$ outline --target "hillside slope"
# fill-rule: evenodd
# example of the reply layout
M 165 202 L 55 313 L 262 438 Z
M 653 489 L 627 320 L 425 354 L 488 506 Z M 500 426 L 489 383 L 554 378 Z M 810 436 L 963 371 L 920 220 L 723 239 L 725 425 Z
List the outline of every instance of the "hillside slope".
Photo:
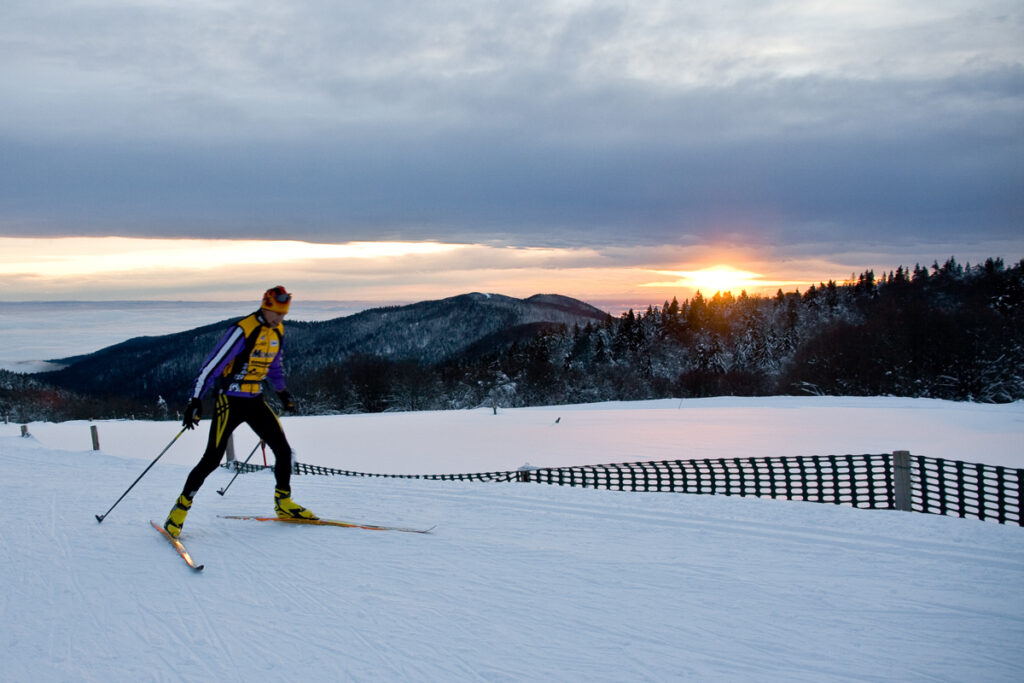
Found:
M 414 480 L 295 477 L 295 497 L 319 514 L 377 523 L 439 526 L 429 535 L 276 525 L 220 519 L 217 515 L 270 512 L 273 481 L 267 472 L 241 476 L 223 498 L 216 493 L 231 474 L 215 472 L 197 498 L 182 538 L 206 570 L 195 575 L 147 522 L 163 518 L 189 466 L 159 462 L 101 525 L 94 521 L 143 469 L 146 461 L 90 452 L 57 451 L 16 436 L 16 425 L 0 425 L 0 464 L 9 498 L 32 506 L 32 514 L 13 514 L 0 528 L 0 556 L 7 577 L 0 612 L 4 675 L 12 680 L 266 680 L 272 678 L 318 681 L 747 680 L 781 681 L 956 680 L 1019 681 L 1024 673 L 1024 597 L 1024 534 L 1020 528 L 961 519 L 810 504 L 722 497 L 599 491 L 535 485 L 450 483 Z M 169 423 L 137 423 L 136 445 L 166 443 Z M 318 419 L 323 440 L 345 433 L 343 417 Z M 556 453 L 573 445 L 551 428 L 545 446 Z M 414 445 L 426 436 L 405 424 L 402 437 Z M 745 429 L 773 432 L 748 414 Z M 468 458 L 480 445 L 463 440 L 461 457 Z M 616 460 L 611 446 L 594 461 Z M 395 416 L 366 416 L 385 423 Z M 530 458 L 529 439 L 520 450 Z

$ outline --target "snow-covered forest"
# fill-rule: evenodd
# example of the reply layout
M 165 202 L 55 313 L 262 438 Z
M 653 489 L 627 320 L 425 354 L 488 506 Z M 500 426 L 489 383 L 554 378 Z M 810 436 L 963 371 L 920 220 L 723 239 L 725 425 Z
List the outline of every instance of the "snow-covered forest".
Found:
M 595 323 L 545 326 L 532 335 L 476 355 L 463 355 L 435 365 L 368 354 L 358 354 L 317 374 L 298 373 L 295 383 L 309 402 L 306 409 L 316 413 L 461 408 L 488 405 L 507 407 L 670 397 L 799 394 L 926 397 L 985 402 L 1003 402 L 1024 398 L 1024 261 L 1008 268 L 1001 259 L 990 259 L 980 266 L 960 265 L 953 258 L 942 265 L 898 269 L 878 276 L 870 270 L 844 284 L 829 281 L 800 293 L 779 291 L 775 297 L 722 294 L 672 302 Z

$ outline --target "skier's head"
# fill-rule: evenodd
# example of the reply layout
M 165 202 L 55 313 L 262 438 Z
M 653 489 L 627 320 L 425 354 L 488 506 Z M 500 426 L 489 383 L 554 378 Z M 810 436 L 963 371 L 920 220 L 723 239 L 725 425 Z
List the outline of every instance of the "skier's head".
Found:
M 288 313 L 292 294 L 287 292 L 284 286 L 280 285 L 267 290 L 264 295 L 261 305 L 262 309 L 283 315 Z

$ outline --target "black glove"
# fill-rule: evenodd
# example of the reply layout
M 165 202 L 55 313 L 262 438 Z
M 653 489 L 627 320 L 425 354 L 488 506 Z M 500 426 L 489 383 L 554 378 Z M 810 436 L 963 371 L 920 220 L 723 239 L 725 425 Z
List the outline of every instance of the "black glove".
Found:
M 277 392 L 277 394 L 282 404 L 283 410 L 287 412 L 293 413 L 297 411 L 296 405 L 289 391 L 287 389 Z
M 191 398 L 184 412 L 183 425 L 186 429 L 193 429 L 200 421 L 202 410 L 202 404 L 200 398 Z

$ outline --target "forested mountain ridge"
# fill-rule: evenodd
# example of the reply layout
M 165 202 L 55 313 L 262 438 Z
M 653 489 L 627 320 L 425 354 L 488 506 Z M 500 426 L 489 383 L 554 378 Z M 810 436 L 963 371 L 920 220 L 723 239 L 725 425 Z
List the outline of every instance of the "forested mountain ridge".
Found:
M 288 322 L 286 365 L 290 386 L 304 413 L 323 413 L 462 408 L 484 405 L 519 406 L 651 398 L 781 394 L 890 395 L 996 402 L 1024 399 L 1024 260 L 1009 267 L 1000 259 L 988 259 L 984 264 L 964 267 L 951 258 L 943 266 L 900 268 L 878 276 L 869 270 L 843 284 L 832 282 L 770 297 L 715 293 L 613 317 L 579 301 L 551 294 L 523 300 L 495 295 L 471 294 L 408 306 L 385 308 L 320 323 Z M 0 412 L 23 420 L 80 417 L 160 416 L 173 414 L 202 361 L 230 321 L 164 337 L 134 339 L 79 359 L 60 372 L 27 377 L 0 373 Z
M 709 299 L 699 294 L 681 304 L 674 300 L 636 315 L 629 311 L 613 326 L 575 330 L 571 335 L 547 336 L 542 354 L 563 359 L 562 379 L 548 388 L 566 387 L 565 401 L 644 398 L 664 396 L 763 395 L 767 394 L 892 395 L 1003 403 L 1024 398 L 1024 260 L 1007 269 L 1002 259 L 989 259 L 982 265 L 964 267 L 951 258 L 943 266 L 900 268 L 878 277 L 870 270 L 844 284 L 831 282 L 800 292 L 778 292 L 773 298 L 716 294 Z M 519 364 L 532 365 L 537 345 L 519 354 Z M 532 387 L 517 386 L 517 395 Z
M 828 282 L 805 290 L 766 297 L 717 293 L 708 299 L 699 293 L 680 304 L 676 299 L 658 308 L 563 326 L 542 326 L 504 335 L 502 344 L 480 344 L 470 356 L 452 355 L 438 364 L 395 362 L 372 356 L 357 356 L 314 373 L 297 372 L 292 383 L 303 391 L 310 412 L 445 409 L 490 405 L 519 406 L 652 398 L 782 394 L 893 395 L 1004 403 L 1024 398 L 1024 260 L 1008 268 L 1001 259 L 989 259 L 982 265 L 964 267 L 951 258 L 943 266 L 900 268 L 878 276 L 869 270 L 845 283 Z
M 518 327 L 538 324 L 570 325 L 605 319 L 608 314 L 583 302 L 556 295 L 536 295 L 525 300 L 494 294 L 470 293 L 449 298 L 407 305 L 372 309 L 347 317 L 316 323 L 287 323 L 288 353 L 291 371 L 305 372 L 327 367 L 355 355 L 369 355 L 391 360 L 410 360 L 434 365 L 464 352 L 482 339 L 510 332 Z

